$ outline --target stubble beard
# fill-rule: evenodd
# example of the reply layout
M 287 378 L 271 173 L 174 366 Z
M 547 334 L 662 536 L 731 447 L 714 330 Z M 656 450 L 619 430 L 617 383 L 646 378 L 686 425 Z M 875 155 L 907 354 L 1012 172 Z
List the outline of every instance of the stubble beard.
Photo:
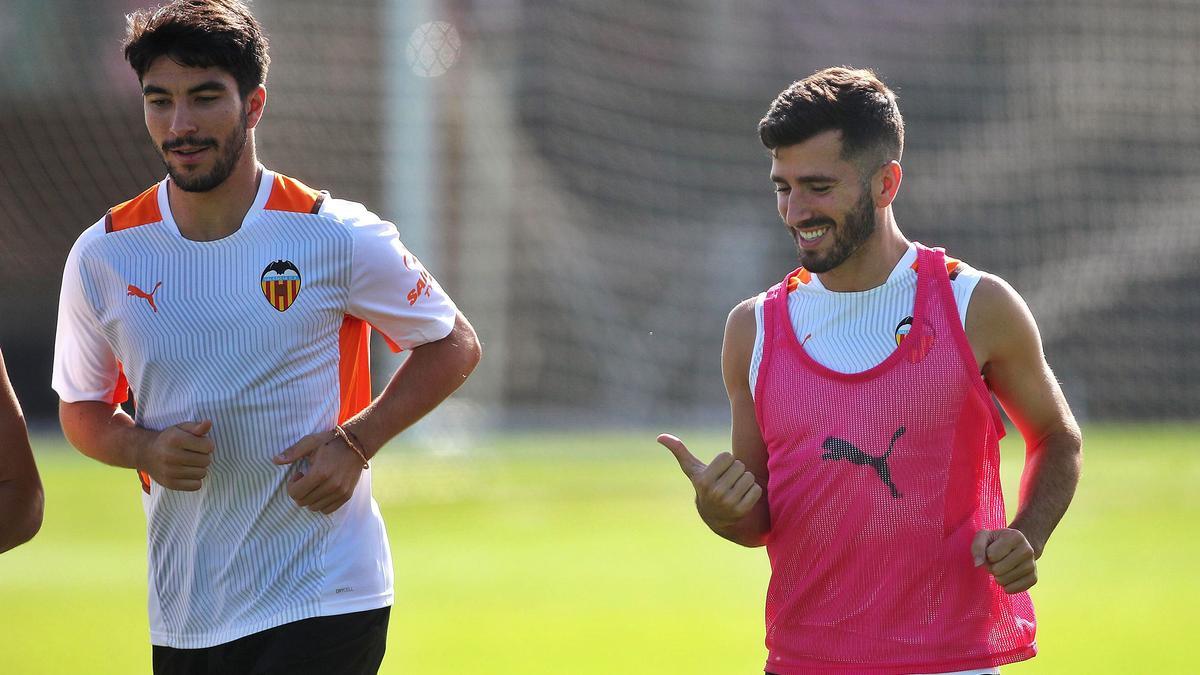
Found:
M 186 192 L 208 192 L 222 184 L 232 173 L 244 151 L 248 132 L 248 121 L 244 116 L 241 122 L 221 143 L 211 139 L 191 137 L 180 139 L 170 144 L 165 144 L 160 150 L 160 156 L 171 180 L 178 188 Z M 166 158 L 169 149 L 186 145 L 200 146 L 205 145 L 212 146 L 217 154 L 216 162 L 211 171 L 201 175 L 187 175 L 174 169 Z
M 835 227 L 833 221 L 825 219 L 827 225 L 833 228 L 834 239 L 832 248 L 825 254 L 804 249 L 797 243 L 798 258 L 802 266 L 810 272 L 819 274 L 831 271 L 842 264 L 866 242 L 876 229 L 874 204 L 868 190 L 864 189 L 862 196 L 852 211 L 848 212 L 842 224 Z M 821 224 L 818 222 L 804 225 L 808 227 Z

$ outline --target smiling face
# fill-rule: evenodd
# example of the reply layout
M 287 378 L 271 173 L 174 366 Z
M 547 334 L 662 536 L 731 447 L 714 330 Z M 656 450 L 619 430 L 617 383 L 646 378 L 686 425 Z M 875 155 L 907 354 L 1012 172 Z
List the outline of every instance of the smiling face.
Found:
M 217 67 L 200 68 L 184 66 L 164 56 L 156 59 L 142 78 L 145 118 L 148 131 L 173 183 L 183 191 L 205 192 L 220 186 L 242 161 L 253 161 L 253 154 L 245 151 L 253 142 L 249 133 L 261 117 L 266 92 L 259 86 L 244 99 L 239 95 L 236 81 L 229 72 Z
M 840 131 L 830 129 L 799 143 L 778 148 L 773 152 L 771 178 L 775 185 L 778 212 L 795 240 L 800 264 L 812 273 L 825 273 L 841 265 L 866 243 L 876 230 L 876 207 L 871 194 L 871 176 L 863 176 L 854 163 L 842 157 L 842 144 Z

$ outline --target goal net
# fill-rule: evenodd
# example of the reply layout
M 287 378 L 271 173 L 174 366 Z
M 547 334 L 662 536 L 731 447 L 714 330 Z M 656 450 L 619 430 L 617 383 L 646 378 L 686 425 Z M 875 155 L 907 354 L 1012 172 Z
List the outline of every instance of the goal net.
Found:
M 571 0 L 343 0 L 256 0 L 254 9 L 273 40 L 268 109 L 257 138 L 264 163 L 335 195 L 361 201 L 396 223 L 476 325 L 485 343 L 486 360 L 458 398 L 502 424 L 724 424 L 728 415 L 719 368 L 721 337 L 728 309 L 773 283 L 795 265 L 793 247 L 779 222 L 755 125 L 776 93 L 794 80 L 828 64 L 872 67 L 897 90 L 907 125 L 904 184 L 894 210 L 905 234 L 1006 278 L 1027 299 L 1042 329 L 1046 353 L 1078 414 L 1087 419 L 1195 418 L 1200 412 L 1200 273 L 1197 269 L 1200 155 L 1200 5 L 1166 0 L 1032 0 L 859 2 Z M 161 167 L 145 138 L 136 83 L 118 54 L 123 14 L 141 3 L 126 1 L 13 0 L 0 7 L 0 51 L 7 65 L 0 79 L 0 307 L 6 317 L 0 336 L 44 372 L 61 262 L 78 231 L 161 176 Z

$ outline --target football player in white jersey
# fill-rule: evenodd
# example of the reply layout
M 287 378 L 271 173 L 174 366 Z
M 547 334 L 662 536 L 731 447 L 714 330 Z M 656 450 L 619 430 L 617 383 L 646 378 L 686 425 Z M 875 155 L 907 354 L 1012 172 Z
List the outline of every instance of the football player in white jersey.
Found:
M 60 305 L 54 376 L 64 433 L 83 454 L 108 464 L 138 470 L 147 518 L 152 656 L 155 673 L 375 673 L 382 659 L 393 592 L 390 554 L 378 507 L 370 496 L 370 459 L 385 443 L 434 408 L 463 383 L 482 355 L 475 331 L 432 277 L 401 244 L 395 227 L 356 204 L 333 198 L 259 165 L 253 137 L 266 103 L 267 40 L 257 21 L 240 0 L 177 0 L 129 15 L 125 54 L 142 87 L 146 128 L 166 167 L 168 178 L 110 212 L 80 236 L 67 261 Z M 409 355 L 380 396 L 371 400 L 366 340 L 372 327 Z M 131 389 L 137 408 L 132 417 L 119 406 Z
M 43 492 L 18 400 L 9 382 L 2 354 L 0 354 L 0 553 L 30 540 L 40 528 L 43 515 Z

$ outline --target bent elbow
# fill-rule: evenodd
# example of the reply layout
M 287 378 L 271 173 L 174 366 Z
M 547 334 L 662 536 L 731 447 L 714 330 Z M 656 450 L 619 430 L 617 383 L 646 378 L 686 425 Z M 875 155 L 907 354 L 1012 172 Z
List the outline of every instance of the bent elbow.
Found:
M 26 543 L 34 538 L 34 537 L 40 530 L 43 523 L 44 515 L 44 499 L 40 488 L 36 493 L 35 500 L 36 504 L 32 505 L 25 521 L 24 526 L 17 534 L 17 540 L 13 543 L 14 546 Z
M 464 380 L 470 375 L 481 361 L 483 352 L 481 343 L 475 330 L 464 320 L 457 329 L 459 333 L 456 343 L 459 366 L 459 371 Z
M 20 533 L 20 540 L 17 544 L 28 542 L 39 532 L 44 520 L 44 491 L 39 478 L 35 478 L 35 482 L 26 501 L 28 506 Z
M 44 494 L 39 483 L 20 503 L 25 507 L 13 518 L 7 531 L 1 539 L 0 552 L 6 551 L 28 542 L 39 532 L 43 522 L 44 514 Z
M 482 359 L 483 352 L 481 342 L 476 338 L 469 343 L 466 357 L 465 370 L 466 374 L 470 374 L 478 365 Z

